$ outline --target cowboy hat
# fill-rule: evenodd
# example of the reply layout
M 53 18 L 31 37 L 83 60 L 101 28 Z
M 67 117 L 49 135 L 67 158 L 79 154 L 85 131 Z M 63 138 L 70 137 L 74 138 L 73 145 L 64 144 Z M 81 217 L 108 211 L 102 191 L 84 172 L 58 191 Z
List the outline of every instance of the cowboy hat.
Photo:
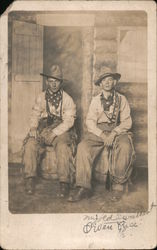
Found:
M 99 85 L 102 80 L 107 77 L 112 76 L 115 80 L 119 80 L 121 76 L 121 74 L 113 72 L 110 68 L 106 67 L 105 68 L 103 67 L 100 72 L 99 75 L 98 79 L 95 81 L 95 85 Z
M 61 70 L 59 66 L 57 65 L 52 65 L 49 70 L 45 73 L 40 73 L 40 75 L 50 78 L 52 78 L 62 81 L 63 79 L 62 71 Z

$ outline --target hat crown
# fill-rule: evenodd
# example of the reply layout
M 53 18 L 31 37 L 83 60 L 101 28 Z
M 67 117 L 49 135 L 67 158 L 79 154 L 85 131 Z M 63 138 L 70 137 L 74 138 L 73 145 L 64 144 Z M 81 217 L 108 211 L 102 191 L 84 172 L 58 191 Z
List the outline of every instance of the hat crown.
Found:
M 105 74 L 114 74 L 115 73 L 111 68 L 104 66 L 100 68 L 99 73 L 99 77 Z
M 62 79 L 62 71 L 60 67 L 58 66 L 60 65 L 52 65 L 49 70 L 48 75 L 49 76 L 55 77 L 61 79 Z
M 102 66 L 99 71 L 96 82 L 95 81 L 95 85 L 99 85 L 101 81 L 105 78 L 109 76 L 112 76 L 114 79 L 119 80 L 121 76 L 119 73 L 114 72 L 111 68 L 104 66 Z

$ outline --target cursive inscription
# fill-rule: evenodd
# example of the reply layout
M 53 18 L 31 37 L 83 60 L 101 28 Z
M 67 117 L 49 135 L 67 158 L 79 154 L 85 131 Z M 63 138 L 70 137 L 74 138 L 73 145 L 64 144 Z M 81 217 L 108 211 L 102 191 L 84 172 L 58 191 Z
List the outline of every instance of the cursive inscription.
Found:
M 151 212 L 153 208 L 156 208 L 157 206 L 156 204 L 152 203 L 149 211 L 128 215 L 118 214 L 110 214 L 112 215 L 103 214 L 101 215 L 97 214 L 93 216 L 85 215 L 84 219 L 85 223 L 83 226 L 83 231 L 86 235 L 87 234 L 91 232 L 97 233 L 101 231 L 109 231 L 118 230 L 118 233 L 123 237 L 127 236 L 126 235 L 126 232 L 138 227 L 140 224 L 140 217 L 145 216 Z
M 85 225 L 84 225 L 83 229 L 84 233 L 88 233 L 92 230 L 94 231 L 92 232 L 97 232 L 101 230 L 113 230 L 113 225 L 111 224 L 103 223 L 97 224 L 97 222 L 91 222 L 90 220 L 90 222 Z

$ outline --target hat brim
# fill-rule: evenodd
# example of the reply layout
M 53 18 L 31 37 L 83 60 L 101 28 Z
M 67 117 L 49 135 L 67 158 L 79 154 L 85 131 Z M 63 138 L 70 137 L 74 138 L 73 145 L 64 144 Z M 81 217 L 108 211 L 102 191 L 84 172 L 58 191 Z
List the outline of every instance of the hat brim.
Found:
M 43 73 L 41 73 L 39 74 L 45 77 L 51 78 L 62 81 L 65 79 L 61 78 L 50 75 Z
M 99 77 L 100 78 L 96 80 L 95 85 L 99 85 L 102 80 L 107 77 L 112 76 L 115 80 L 119 80 L 121 78 L 121 74 L 117 73 L 106 73 L 102 75 Z

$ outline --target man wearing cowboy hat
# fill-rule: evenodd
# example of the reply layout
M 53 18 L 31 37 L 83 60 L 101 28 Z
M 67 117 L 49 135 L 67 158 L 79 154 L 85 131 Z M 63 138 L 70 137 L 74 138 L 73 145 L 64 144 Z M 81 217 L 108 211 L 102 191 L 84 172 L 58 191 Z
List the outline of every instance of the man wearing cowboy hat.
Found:
M 60 183 L 60 197 L 63 197 L 67 195 L 69 190 L 70 175 L 69 162 L 71 159 L 72 154 L 70 146 L 74 143 L 76 136 L 72 127 L 73 127 L 76 114 L 76 108 L 72 98 L 64 91 L 62 87 L 63 83 L 63 78 L 61 68 L 57 65 L 53 65 L 47 73 L 41 73 L 46 79 L 46 91 L 41 93 L 37 99 L 32 111 L 30 122 L 30 130 L 24 142 L 24 153 L 23 157 L 24 169 L 24 175 L 26 183 L 26 192 L 31 195 L 34 191 L 35 185 L 35 179 L 37 172 L 37 166 L 40 161 L 40 156 L 44 154 L 46 146 L 53 146 L 55 150 L 57 162 L 58 174 L 59 179 Z
M 73 195 L 69 197 L 69 201 L 78 201 L 86 197 L 91 196 L 92 192 L 91 184 L 92 172 L 95 159 L 100 155 L 104 149 L 106 152 L 105 166 L 107 166 L 113 190 L 122 191 L 129 178 L 132 171 L 132 167 L 131 165 L 134 154 L 134 150 L 132 142 L 131 136 L 128 132 L 132 125 L 132 120 L 130 114 L 130 108 L 126 97 L 115 90 L 115 86 L 121 75 L 112 71 L 108 68 L 104 68 L 95 84 L 101 87 L 101 93 L 96 96 L 92 99 L 86 119 L 86 123 L 88 132 L 82 142 L 78 145 L 76 161 L 76 191 Z

